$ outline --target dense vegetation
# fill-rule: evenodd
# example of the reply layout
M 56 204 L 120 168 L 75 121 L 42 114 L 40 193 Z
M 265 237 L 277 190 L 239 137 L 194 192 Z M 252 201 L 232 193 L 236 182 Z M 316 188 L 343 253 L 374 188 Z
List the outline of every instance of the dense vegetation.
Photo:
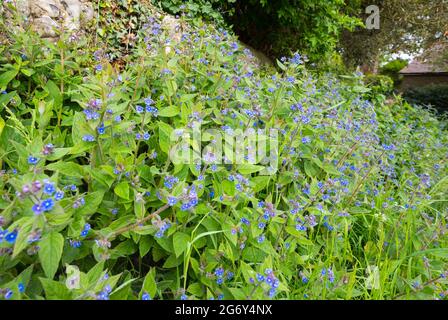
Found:
M 424 105 L 434 107 L 438 112 L 443 113 L 448 113 L 448 84 L 432 84 L 425 86 L 407 89 L 403 94 L 403 96 L 409 103 L 419 105 Z
M 446 122 L 419 108 L 411 106 L 398 97 L 387 100 L 381 93 L 381 83 L 369 88 L 360 73 L 343 77 L 311 74 L 299 53 L 278 62 L 278 70 L 256 68 L 250 53 L 225 31 L 191 20 L 175 41 L 156 18 L 152 18 L 143 26 L 146 37 L 135 39 L 126 64 L 121 70 L 113 68 L 105 52 L 93 46 L 94 39 L 62 39 L 55 45 L 29 32 L 16 34 L 2 29 L 8 40 L 1 48 L 0 94 L 0 287 L 2 299 L 402 299 L 444 299 L 447 293 L 448 260 L 447 237 L 448 139 Z M 261 137 L 278 143 L 278 156 L 270 152 L 271 160 L 278 160 L 278 171 L 262 176 L 264 166 L 252 163 L 232 164 L 213 163 L 220 158 L 208 151 L 200 163 L 174 165 L 168 156 L 172 133 L 190 132 L 198 122 L 204 130 L 214 128 L 231 135 L 238 129 L 262 131 Z M 218 143 L 214 136 L 203 134 L 202 141 L 212 147 Z

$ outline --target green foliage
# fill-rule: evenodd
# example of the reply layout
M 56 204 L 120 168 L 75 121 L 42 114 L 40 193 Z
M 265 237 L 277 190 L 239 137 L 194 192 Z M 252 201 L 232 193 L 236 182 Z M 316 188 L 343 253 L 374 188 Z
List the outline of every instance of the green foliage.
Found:
M 396 59 L 394 60 L 389 62 L 380 68 L 380 73 L 389 77 L 394 81 L 394 85 L 396 86 L 396 85 L 400 84 L 401 80 L 399 73 L 401 70 L 407 66 L 409 62 L 406 60 L 400 59 Z
M 314 62 L 320 62 L 329 55 L 333 54 L 342 30 L 346 29 L 350 30 L 360 24 L 360 20 L 355 19 L 344 13 L 344 0 L 322 1 L 318 0 L 306 1 L 300 0 L 288 1 L 284 0 L 278 1 L 254 0 L 243 1 L 229 0 L 190 0 L 186 2 L 177 0 L 152 0 L 171 13 L 187 12 L 189 16 L 200 16 L 223 25 L 223 19 L 240 37 L 243 41 L 267 54 L 272 57 L 288 56 L 293 52 L 298 50 L 303 54 L 307 54 L 310 60 Z
M 365 83 L 369 89 L 371 89 L 370 93 L 372 97 L 375 97 L 379 95 L 383 95 L 387 96 L 387 95 L 391 94 L 394 88 L 394 83 L 391 77 L 384 75 L 370 74 L 365 77 Z
M 447 290 L 447 171 L 448 136 L 445 122 L 398 99 L 386 105 L 381 95 L 373 96 L 374 89 L 384 93 L 384 84 L 365 86 L 363 76 L 315 75 L 307 69 L 300 54 L 278 62 L 279 72 L 258 70 L 249 51 L 238 45 L 236 37 L 184 16 L 180 22 L 190 25 L 177 41 L 161 28 L 157 17 L 148 21 L 129 54 L 129 63 L 120 70 L 114 68 L 104 51 L 92 46 L 95 37 L 74 42 L 63 40 L 54 45 L 30 32 L 17 34 L 1 29 L 9 40 L 0 57 L 0 211 L 0 299 L 267 299 L 394 299 L 434 299 Z M 192 132 L 201 123 L 201 143 L 211 147 L 218 145 L 219 136 L 208 128 L 239 138 L 251 128 L 259 130 L 259 141 L 267 141 L 267 155 L 213 165 L 212 155 L 221 160 L 221 155 L 199 147 L 196 139 L 175 140 Z M 177 147 L 205 152 L 199 162 L 177 163 L 168 155 Z M 278 159 L 277 171 L 268 172 L 267 163 Z
M 420 105 L 430 105 L 442 112 L 448 112 L 448 84 L 432 84 L 426 86 L 407 89 L 403 94 L 403 97 L 410 103 Z

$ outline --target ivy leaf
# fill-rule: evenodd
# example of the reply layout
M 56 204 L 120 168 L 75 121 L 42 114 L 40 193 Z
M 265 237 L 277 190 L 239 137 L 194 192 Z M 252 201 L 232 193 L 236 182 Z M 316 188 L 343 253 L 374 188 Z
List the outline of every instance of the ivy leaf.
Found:
M 56 232 L 51 232 L 42 238 L 39 244 L 40 248 L 39 253 L 39 258 L 43 269 L 47 278 L 52 279 L 56 273 L 62 254 L 64 242 L 64 239 L 62 235 Z

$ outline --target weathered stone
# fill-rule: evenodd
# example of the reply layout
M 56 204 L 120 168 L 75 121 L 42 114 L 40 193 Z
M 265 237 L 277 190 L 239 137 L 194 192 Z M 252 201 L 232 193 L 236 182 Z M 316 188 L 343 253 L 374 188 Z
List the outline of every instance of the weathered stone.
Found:
M 33 19 L 32 26 L 33 30 L 34 30 L 39 33 L 42 37 L 47 38 L 53 38 L 57 36 L 57 31 L 59 27 L 58 23 L 48 16 L 41 16 L 41 17 Z
M 39 18 L 45 16 L 47 16 L 51 18 L 57 18 L 59 17 L 61 13 L 60 6 L 61 5 L 59 1 L 55 0 L 30 0 L 29 2 L 29 6 L 31 11 L 31 15 L 34 17 Z
M 17 0 L 14 4 L 19 14 L 24 18 L 26 22 L 30 24 L 32 29 L 38 32 L 42 37 L 51 38 L 57 37 L 57 32 L 54 28 L 61 30 L 72 31 L 80 31 L 83 23 L 92 20 L 94 16 L 92 1 L 86 0 Z M 12 17 L 11 12 L 7 16 Z

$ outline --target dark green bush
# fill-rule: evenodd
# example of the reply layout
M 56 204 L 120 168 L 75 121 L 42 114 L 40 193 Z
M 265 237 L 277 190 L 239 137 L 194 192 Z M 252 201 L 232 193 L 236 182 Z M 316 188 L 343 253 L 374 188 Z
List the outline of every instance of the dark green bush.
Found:
M 423 105 L 430 105 L 434 107 L 439 111 L 448 112 L 448 84 L 433 84 L 427 86 L 409 89 L 404 92 L 403 96 L 408 102 L 412 104 Z

